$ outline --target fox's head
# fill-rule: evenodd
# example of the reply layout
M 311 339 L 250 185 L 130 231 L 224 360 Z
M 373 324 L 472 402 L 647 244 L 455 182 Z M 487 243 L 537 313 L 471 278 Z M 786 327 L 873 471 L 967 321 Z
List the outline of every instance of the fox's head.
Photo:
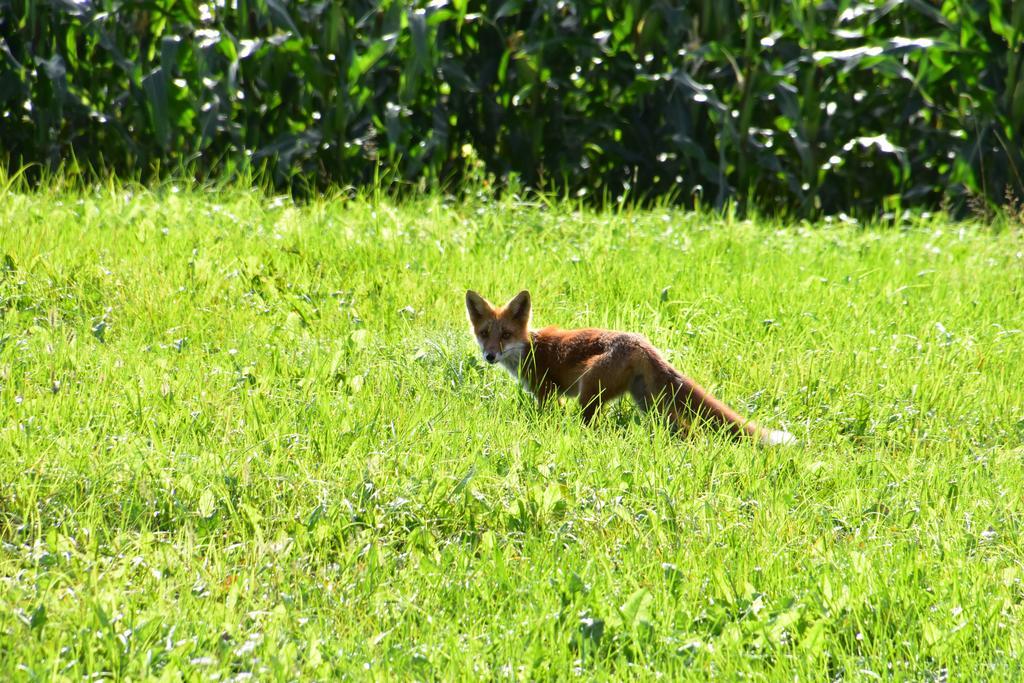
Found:
M 523 290 L 502 307 L 496 307 L 471 289 L 466 294 L 467 313 L 483 356 L 488 363 L 504 362 L 509 363 L 518 363 L 529 344 L 529 326 L 531 310 L 531 301 L 529 291 Z

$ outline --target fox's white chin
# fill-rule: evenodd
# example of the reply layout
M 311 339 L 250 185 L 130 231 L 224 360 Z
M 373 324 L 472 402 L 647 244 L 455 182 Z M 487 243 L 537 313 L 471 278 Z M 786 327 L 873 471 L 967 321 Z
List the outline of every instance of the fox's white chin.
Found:
M 497 362 L 507 369 L 514 376 L 518 377 L 520 368 L 527 345 L 522 343 L 514 343 L 505 347 L 502 352 L 498 355 Z

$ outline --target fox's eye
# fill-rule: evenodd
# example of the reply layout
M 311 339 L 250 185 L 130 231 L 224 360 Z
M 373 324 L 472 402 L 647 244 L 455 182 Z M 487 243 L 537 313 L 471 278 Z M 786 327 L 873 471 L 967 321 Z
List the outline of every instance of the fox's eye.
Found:
M 486 339 L 488 336 L 488 332 L 486 330 L 479 332 L 479 337 L 482 339 Z
M 508 340 L 512 336 L 510 332 L 506 331 L 502 333 L 501 338 L 503 340 Z

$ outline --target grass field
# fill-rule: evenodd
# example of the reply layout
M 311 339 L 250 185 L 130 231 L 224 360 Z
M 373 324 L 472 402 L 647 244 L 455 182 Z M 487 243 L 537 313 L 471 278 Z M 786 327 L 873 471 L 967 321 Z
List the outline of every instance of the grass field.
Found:
M 402 205 L 337 199 L 300 207 L 250 191 L 158 191 L 6 193 L 0 205 L 0 679 L 167 679 L 607 678 L 822 680 L 1020 678 L 1024 641 L 1024 243 L 1021 232 L 926 220 L 898 227 L 753 223 L 672 211 L 594 213 L 500 202 L 449 203 L 431 196 Z M 594 429 L 583 428 L 575 404 L 538 411 L 507 374 L 480 361 L 465 319 L 463 292 L 471 287 L 497 301 L 530 287 L 536 325 L 597 325 L 643 332 L 679 367 L 746 414 L 799 436 L 801 448 L 762 450 L 705 432 L 683 442 L 627 402 L 606 409 Z

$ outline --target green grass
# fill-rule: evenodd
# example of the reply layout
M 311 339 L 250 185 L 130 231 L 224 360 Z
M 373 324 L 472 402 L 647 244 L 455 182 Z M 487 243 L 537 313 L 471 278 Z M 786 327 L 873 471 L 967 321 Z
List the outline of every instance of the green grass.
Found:
M 6 679 L 261 678 L 649 678 L 815 680 L 1018 678 L 1024 645 L 1024 240 L 1019 232 L 924 220 L 899 228 L 751 223 L 672 211 L 603 213 L 486 202 L 453 205 L 435 197 L 398 205 L 336 199 L 299 207 L 252 192 L 115 189 L 4 194 L 0 199 L 0 677 Z M 594 429 L 583 428 L 575 404 L 538 411 L 505 372 L 481 363 L 465 319 L 462 296 L 469 286 L 497 301 L 530 287 L 536 325 L 596 325 L 643 332 L 682 369 L 746 414 L 798 434 L 802 448 L 761 450 L 707 432 L 683 442 L 626 402 L 606 409 Z

